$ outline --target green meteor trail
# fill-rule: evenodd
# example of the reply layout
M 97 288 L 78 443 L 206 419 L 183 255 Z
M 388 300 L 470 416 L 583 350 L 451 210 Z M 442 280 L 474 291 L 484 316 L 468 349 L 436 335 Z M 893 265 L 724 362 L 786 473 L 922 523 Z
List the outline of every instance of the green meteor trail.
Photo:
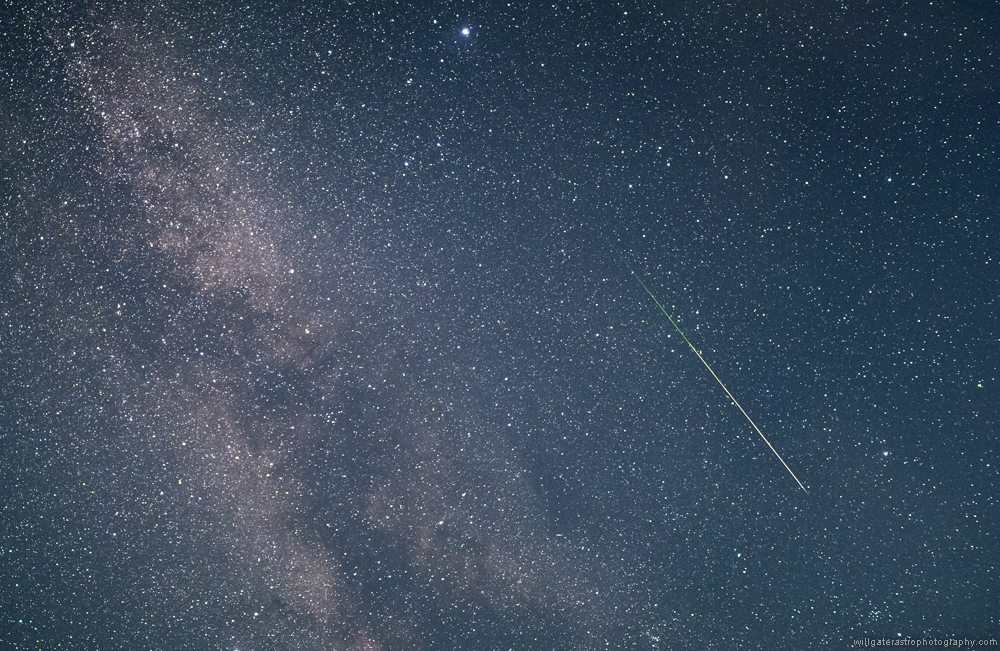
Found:
M 809 493 L 788 465 L 758 427 L 715 373 L 707 362 L 692 344 L 676 323 L 641 279 L 631 268 L 626 261 L 626 265 L 660 310 L 668 319 L 690 348 L 724 390 L 727 395 L 743 414 L 785 468 L 804 492 Z

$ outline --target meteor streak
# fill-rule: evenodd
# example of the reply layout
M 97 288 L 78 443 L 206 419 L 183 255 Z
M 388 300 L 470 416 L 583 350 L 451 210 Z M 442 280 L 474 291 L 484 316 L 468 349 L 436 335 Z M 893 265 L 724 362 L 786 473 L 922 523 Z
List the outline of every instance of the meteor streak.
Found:
M 632 269 L 626 260 L 626 265 L 647 293 L 681 336 L 698 358 L 704 365 L 729 397 L 742 413 L 803 491 L 808 495 L 808 492 L 785 461 L 742 407 L 703 357 L 691 343 L 683 332 L 638 275 Z

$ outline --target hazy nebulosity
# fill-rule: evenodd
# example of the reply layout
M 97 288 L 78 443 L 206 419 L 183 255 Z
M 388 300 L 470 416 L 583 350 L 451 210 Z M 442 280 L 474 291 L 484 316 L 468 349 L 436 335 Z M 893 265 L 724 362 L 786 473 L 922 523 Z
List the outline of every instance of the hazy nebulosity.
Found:
M 0 636 L 11 648 L 412 649 L 802 648 L 864 637 L 989 637 L 995 630 L 997 356 L 995 227 L 997 131 L 995 26 L 989 19 L 943 7 L 628 5 L 351 4 L 135 5 L 53 3 L 4 12 L 2 255 L 2 575 Z M 630 265 L 646 282 L 811 491 L 804 495 L 630 275 Z

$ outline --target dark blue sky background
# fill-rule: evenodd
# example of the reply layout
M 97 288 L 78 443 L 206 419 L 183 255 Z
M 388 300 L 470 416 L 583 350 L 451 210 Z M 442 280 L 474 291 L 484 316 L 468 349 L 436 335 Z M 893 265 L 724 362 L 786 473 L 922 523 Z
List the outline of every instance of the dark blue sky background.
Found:
M 130 5 L 50 2 L 2 9 L 0 243 L 0 483 L 0 637 L 10 649 L 628 649 L 849 647 L 855 638 L 996 637 L 998 296 L 998 15 L 996 3 L 539 3 Z M 805 494 L 649 298 L 630 269 L 646 284 L 808 489 Z

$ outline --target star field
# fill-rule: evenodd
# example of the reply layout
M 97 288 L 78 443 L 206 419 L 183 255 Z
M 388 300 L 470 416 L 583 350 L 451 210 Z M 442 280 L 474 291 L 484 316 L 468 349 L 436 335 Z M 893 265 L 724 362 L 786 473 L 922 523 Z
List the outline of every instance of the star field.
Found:
M 847 647 L 860 638 L 994 638 L 997 631 L 998 344 L 995 162 L 1000 142 L 995 8 L 939 4 L 669 4 L 378 3 L 118 4 L 55 2 L 3 7 L 0 62 L 3 190 L 0 194 L 0 483 L 0 640 L 10 649 L 710 649 Z M 645 292 L 633 268 L 810 492 L 805 495 Z

